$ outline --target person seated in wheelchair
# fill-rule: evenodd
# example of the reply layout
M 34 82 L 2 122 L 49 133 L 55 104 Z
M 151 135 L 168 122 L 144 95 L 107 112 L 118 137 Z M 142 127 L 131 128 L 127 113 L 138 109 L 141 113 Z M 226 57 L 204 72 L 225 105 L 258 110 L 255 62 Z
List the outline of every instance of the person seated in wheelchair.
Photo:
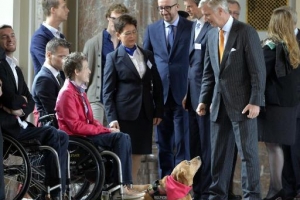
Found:
M 1 164 L 0 167 L 0 200 L 5 200 L 5 189 L 4 178 L 3 169 L 3 165 Z M 2 163 L 3 163 L 3 139 L 2 135 L 1 126 L 0 127 L 0 163 Z M 2 82 L 0 79 L 0 98 L 2 95 Z M 1 47 L 0 50 L 0 54 L 5 54 L 5 53 Z
M 46 59 L 40 71 L 36 75 L 33 82 L 32 87 L 32 95 L 35 102 L 36 108 L 39 114 L 39 118 L 49 114 L 54 114 L 55 112 L 54 108 L 55 108 L 56 101 L 59 91 L 63 84 L 63 80 L 60 76 L 60 71 L 62 71 L 62 62 L 63 58 L 69 54 L 70 43 L 63 39 L 55 37 L 47 43 L 46 48 Z M 51 119 L 53 120 L 52 125 L 58 129 L 58 125 L 55 116 Z M 44 123 L 41 124 L 44 125 Z
M 65 190 L 67 163 L 68 135 L 64 131 L 58 130 L 52 126 L 44 127 L 36 127 L 25 119 L 33 112 L 34 106 L 34 102 L 30 93 L 22 72 L 18 65 L 17 61 L 13 55 L 16 49 L 16 40 L 13 28 L 9 25 L 2 25 L 0 28 L 0 47 L 4 49 L 5 53 L 0 55 L 0 78 L 2 81 L 2 89 L 3 93 L 0 99 L 0 105 L 2 105 L 0 109 L 0 124 L 3 133 L 11 136 L 20 141 L 36 139 L 43 145 L 50 146 L 56 150 L 60 161 L 61 173 L 62 192 L 66 191 Z M 48 151 L 44 153 L 45 161 L 45 171 L 46 175 L 44 180 L 46 185 L 51 187 L 58 184 L 60 180 L 59 179 L 57 169 L 54 167 L 55 163 L 55 156 Z M 50 192 L 52 200 L 59 199 L 59 195 L 60 189 L 56 189 Z M 42 195 L 42 200 L 46 196 Z
M 59 92 L 56 104 L 56 114 L 59 126 L 60 129 L 71 135 L 75 135 L 87 137 L 89 139 L 96 145 L 112 151 L 117 154 L 121 161 L 122 165 L 122 169 L 124 189 L 124 194 L 128 196 L 141 197 L 144 195 L 131 190 L 132 180 L 132 175 L 131 168 L 132 170 L 131 149 L 131 140 L 128 134 L 120 132 L 120 130 L 115 128 L 106 128 L 101 123 L 94 119 L 92 110 L 85 91 L 86 85 L 89 81 L 89 77 L 91 72 L 88 65 L 87 58 L 83 53 L 78 52 L 74 52 L 65 57 L 63 61 L 63 67 L 66 78 L 64 85 Z

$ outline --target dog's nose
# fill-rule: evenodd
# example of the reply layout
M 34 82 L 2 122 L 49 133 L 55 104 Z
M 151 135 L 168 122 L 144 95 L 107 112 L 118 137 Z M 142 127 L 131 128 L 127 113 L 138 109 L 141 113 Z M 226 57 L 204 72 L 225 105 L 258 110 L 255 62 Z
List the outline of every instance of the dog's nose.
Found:
M 200 156 L 195 157 L 199 160 L 200 160 Z

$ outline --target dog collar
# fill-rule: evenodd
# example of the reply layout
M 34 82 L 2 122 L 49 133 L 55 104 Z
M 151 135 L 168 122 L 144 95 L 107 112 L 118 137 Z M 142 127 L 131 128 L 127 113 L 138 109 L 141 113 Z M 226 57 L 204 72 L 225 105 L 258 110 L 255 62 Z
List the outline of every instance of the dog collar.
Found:
M 149 186 L 147 190 L 147 191 L 149 194 L 150 195 L 151 195 L 153 199 L 155 199 L 154 196 L 159 196 L 166 195 L 166 193 L 165 189 L 160 186 L 160 184 L 159 180 L 157 180 L 150 185 Z
M 177 181 L 171 176 L 167 176 L 166 183 L 166 187 L 167 199 L 170 200 L 175 200 L 180 199 L 186 196 L 192 188 L 191 186 L 187 186 Z

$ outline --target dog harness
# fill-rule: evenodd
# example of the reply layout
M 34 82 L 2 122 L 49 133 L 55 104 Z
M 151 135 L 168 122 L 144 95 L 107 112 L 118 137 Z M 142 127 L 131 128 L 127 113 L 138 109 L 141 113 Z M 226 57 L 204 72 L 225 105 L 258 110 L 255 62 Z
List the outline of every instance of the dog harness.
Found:
M 159 180 L 157 180 L 150 185 L 147 190 L 148 194 L 155 200 L 177 200 L 186 196 L 192 188 L 191 186 L 187 186 L 177 181 L 171 176 L 167 176 L 166 183 L 166 189 L 160 186 L 160 184 Z

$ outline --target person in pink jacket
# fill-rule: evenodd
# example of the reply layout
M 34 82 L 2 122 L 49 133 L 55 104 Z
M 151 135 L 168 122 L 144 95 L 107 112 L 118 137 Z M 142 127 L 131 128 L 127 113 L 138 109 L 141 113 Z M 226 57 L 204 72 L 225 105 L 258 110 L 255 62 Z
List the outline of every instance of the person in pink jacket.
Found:
M 107 128 L 93 118 L 93 113 L 85 91 L 86 85 L 89 81 L 90 74 L 91 72 L 89 68 L 86 56 L 83 53 L 75 52 L 66 57 L 63 62 L 63 67 L 66 78 L 65 82 L 58 95 L 55 109 L 57 117 L 59 128 L 70 135 L 77 135 L 89 138 L 94 144 L 100 146 L 105 149 L 109 149 L 118 155 L 122 164 L 123 183 L 125 186 L 125 195 L 133 198 L 137 198 L 143 196 L 143 193 L 138 193 L 131 190 L 129 186 L 132 186 L 132 175 L 131 168 L 132 170 L 131 149 L 131 140 L 128 134 L 120 132 L 120 130 L 115 128 Z

